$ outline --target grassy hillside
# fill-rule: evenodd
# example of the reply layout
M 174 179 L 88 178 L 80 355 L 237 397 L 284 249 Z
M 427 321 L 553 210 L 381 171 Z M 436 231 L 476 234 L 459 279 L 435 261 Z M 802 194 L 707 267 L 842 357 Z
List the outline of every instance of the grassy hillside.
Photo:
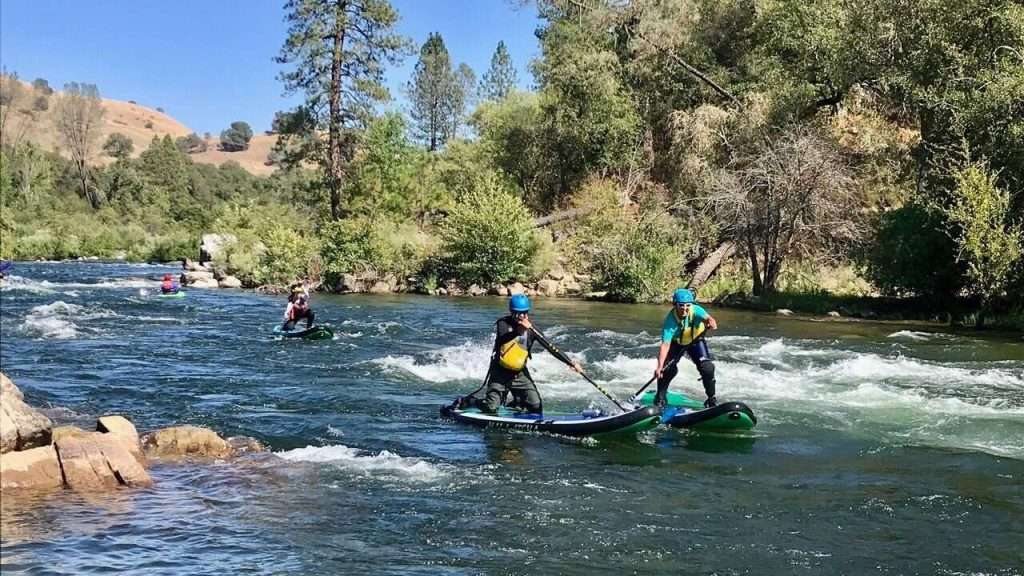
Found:
M 102 165 L 110 164 L 114 159 L 103 155 L 99 148 L 110 133 L 120 133 L 132 140 L 134 146 L 133 157 L 138 157 L 149 145 L 153 137 L 168 135 L 175 139 L 190 134 L 193 130 L 166 113 L 132 102 L 104 98 L 102 102 L 105 113 L 103 118 L 95 163 Z M 40 146 L 44 149 L 60 151 L 62 139 L 56 129 L 54 111 L 59 92 L 50 95 L 47 110 L 38 110 L 32 104 L 39 94 L 34 92 L 30 84 L 23 83 L 24 97 L 14 104 L 16 108 L 7 127 L 13 133 L 24 131 L 24 139 Z M 235 161 L 245 170 L 256 175 L 270 175 L 275 168 L 264 164 L 277 136 L 259 134 L 254 136 L 249 149 L 241 152 L 224 152 L 217 149 L 219 142 L 216 136 L 207 140 L 208 148 L 206 152 L 191 155 L 192 160 L 198 163 L 220 165 L 229 160 Z

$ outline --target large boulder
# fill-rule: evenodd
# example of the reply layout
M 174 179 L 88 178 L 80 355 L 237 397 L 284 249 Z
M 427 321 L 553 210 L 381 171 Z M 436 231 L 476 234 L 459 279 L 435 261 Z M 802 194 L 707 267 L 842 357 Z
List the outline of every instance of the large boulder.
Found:
M 242 284 L 241 280 L 236 277 L 228 275 L 218 280 L 218 286 L 221 288 L 241 288 Z
M 372 294 L 383 294 L 392 292 L 392 285 L 388 281 L 384 280 L 378 280 L 372 284 L 368 291 Z
M 6 375 L 0 372 L 0 454 L 16 450 L 24 450 L 49 444 L 51 440 L 52 426 L 50 419 L 24 402 L 22 393 Z
M 542 279 L 537 284 L 537 291 L 541 296 L 552 297 L 559 295 L 560 283 L 554 279 Z
M 357 275 L 349 273 L 341 274 L 341 278 L 337 288 L 339 292 L 348 293 L 359 293 L 365 291 L 362 280 Z
M 477 284 L 473 284 L 468 287 L 467 292 L 468 295 L 473 297 L 480 296 L 487 294 L 487 289 L 482 287 Z
M 225 255 L 226 249 L 237 242 L 237 237 L 232 234 L 204 234 L 201 239 L 200 252 L 200 262 L 204 263 L 215 260 L 224 255 Z
M 189 425 L 161 429 L 144 434 L 141 439 L 144 452 L 147 456 L 159 458 L 192 457 L 203 457 L 222 458 L 232 455 L 231 445 L 213 431 L 205 428 Z
M 10 452 L 0 455 L 0 490 L 6 491 L 12 489 L 53 489 L 62 487 L 63 479 L 57 453 L 53 445 L 48 445 L 21 451 Z
M 523 284 L 519 282 L 515 282 L 507 287 L 508 295 L 525 294 L 527 293 L 527 288 Z
M 215 278 L 213 272 L 205 271 L 185 271 L 181 277 L 181 283 L 186 286 L 190 286 L 198 288 L 218 288 L 219 284 Z
M 54 444 L 58 455 L 66 486 L 72 490 L 89 491 L 112 489 L 122 485 L 135 487 L 150 486 L 154 482 L 140 463 L 121 439 L 115 435 L 97 432 L 82 436 L 71 436 L 63 438 Z
M 133 423 L 122 416 L 116 415 L 102 416 L 97 421 L 96 432 L 109 434 L 121 440 L 129 451 L 141 464 L 145 465 L 145 461 L 138 433 Z

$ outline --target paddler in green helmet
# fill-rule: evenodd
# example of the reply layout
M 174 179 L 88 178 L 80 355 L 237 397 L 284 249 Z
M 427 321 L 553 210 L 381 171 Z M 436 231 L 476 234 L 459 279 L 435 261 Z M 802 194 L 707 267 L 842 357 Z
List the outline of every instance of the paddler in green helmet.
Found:
M 494 413 L 505 401 L 509 392 L 514 398 L 509 407 L 522 409 L 530 413 L 542 414 L 541 398 L 527 366 L 533 344 L 537 341 L 550 353 L 560 360 L 571 366 L 574 371 L 581 373 L 582 368 L 579 362 L 571 359 L 553 345 L 535 329 L 529 317 L 531 304 L 529 298 L 523 294 L 512 295 L 509 304 L 509 314 L 497 320 L 495 339 L 488 373 L 484 385 L 474 393 L 458 402 L 461 406 L 474 405 L 484 412 Z
M 659 349 L 655 374 L 658 386 L 654 405 L 665 406 L 667 402 L 667 391 L 670 383 L 678 372 L 677 364 L 684 354 L 694 363 L 700 375 L 707 397 L 705 408 L 717 405 L 715 385 L 715 368 L 712 357 L 704 337 L 707 330 L 717 330 L 717 322 L 709 313 L 696 303 L 693 292 L 687 289 L 677 289 L 673 295 L 673 309 L 667 314 L 663 323 L 661 344 Z

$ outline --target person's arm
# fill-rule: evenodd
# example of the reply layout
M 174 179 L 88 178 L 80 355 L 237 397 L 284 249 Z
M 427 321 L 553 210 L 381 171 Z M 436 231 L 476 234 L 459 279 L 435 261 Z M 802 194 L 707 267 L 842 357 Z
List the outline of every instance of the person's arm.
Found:
M 716 320 L 710 315 L 708 315 L 706 319 L 707 324 L 709 330 L 717 330 L 718 326 Z
M 293 307 L 293 303 L 289 302 L 284 313 L 284 320 L 287 321 L 291 318 L 290 317 Z
M 656 370 L 655 371 L 655 378 L 661 379 L 665 364 L 671 344 L 670 340 L 667 342 L 663 341 L 659 348 Z

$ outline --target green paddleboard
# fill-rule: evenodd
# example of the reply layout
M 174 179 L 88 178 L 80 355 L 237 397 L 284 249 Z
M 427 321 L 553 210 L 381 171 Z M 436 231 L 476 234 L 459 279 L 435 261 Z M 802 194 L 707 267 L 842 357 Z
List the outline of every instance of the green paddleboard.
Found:
M 160 298 L 171 299 L 176 299 L 185 298 L 187 292 L 183 290 L 179 290 L 178 292 L 174 293 L 162 293 L 162 292 L 158 295 Z
M 746 430 L 752 429 L 757 424 L 757 419 L 752 410 L 742 402 L 724 402 L 710 408 L 705 408 L 703 403 L 676 392 L 668 392 L 667 397 L 668 404 L 662 413 L 662 423 L 675 427 L 713 431 Z M 649 391 L 638 399 L 639 404 L 645 406 L 653 406 L 655 391 Z

